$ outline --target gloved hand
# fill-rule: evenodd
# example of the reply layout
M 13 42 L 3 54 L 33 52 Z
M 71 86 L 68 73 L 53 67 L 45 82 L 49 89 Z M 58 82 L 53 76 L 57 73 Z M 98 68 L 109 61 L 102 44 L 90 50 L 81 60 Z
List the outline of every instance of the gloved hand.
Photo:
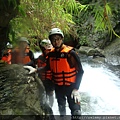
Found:
M 29 70 L 30 71 L 29 74 L 30 74 L 34 73 L 38 70 L 36 69 L 31 66 L 23 66 L 24 68 Z
M 75 103 L 80 103 L 81 98 L 80 95 L 79 91 L 75 89 L 74 89 L 71 94 L 71 98 L 75 100 Z

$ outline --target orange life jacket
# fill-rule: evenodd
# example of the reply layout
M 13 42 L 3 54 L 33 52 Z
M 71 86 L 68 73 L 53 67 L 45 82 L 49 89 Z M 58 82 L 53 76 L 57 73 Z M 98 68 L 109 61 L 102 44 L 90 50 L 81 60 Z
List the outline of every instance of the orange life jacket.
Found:
M 9 49 L 7 53 L 8 54 L 3 55 L 2 60 L 9 64 L 11 64 L 11 49 Z
M 19 64 L 25 64 L 31 61 L 29 54 L 30 48 L 28 47 L 30 46 L 26 47 L 25 51 L 24 52 L 23 54 L 19 49 L 20 48 L 16 48 L 12 55 L 13 60 L 14 62 L 12 63 Z
M 49 58 L 50 62 L 50 68 L 52 72 L 53 79 L 55 83 L 55 84 L 62 85 L 70 85 L 71 83 L 75 83 L 77 71 L 75 68 L 76 67 L 70 68 L 70 66 L 67 60 L 68 52 L 69 54 L 70 50 L 74 49 L 73 48 L 69 46 L 65 46 L 60 52 L 56 54 L 54 51 L 56 50 L 54 50 L 51 52 L 49 57 L 51 58 Z
M 51 80 L 51 71 L 46 71 L 42 72 L 39 72 L 39 73 L 41 80 L 46 80 L 47 79 Z M 46 65 L 46 60 L 47 56 L 46 59 L 42 53 L 41 57 L 40 55 L 37 61 L 38 68 L 39 67 L 45 67 Z M 42 59 L 41 60 L 41 58 L 42 58 Z

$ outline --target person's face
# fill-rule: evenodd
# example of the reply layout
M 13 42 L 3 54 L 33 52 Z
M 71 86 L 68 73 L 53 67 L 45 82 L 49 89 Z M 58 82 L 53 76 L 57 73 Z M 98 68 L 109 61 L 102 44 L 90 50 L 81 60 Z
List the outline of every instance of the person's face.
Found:
M 61 46 L 63 42 L 63 37 L 62 39 L 61 35 L 52 35 L 51 38 L 51 40 L 53 47 L 57 48 L 61 47 Z
M 21 41 L 20 43 L 19 41 L 19 46 L 21 49 L 25 49 L 27 46 L 28 45 L 27 42 Z

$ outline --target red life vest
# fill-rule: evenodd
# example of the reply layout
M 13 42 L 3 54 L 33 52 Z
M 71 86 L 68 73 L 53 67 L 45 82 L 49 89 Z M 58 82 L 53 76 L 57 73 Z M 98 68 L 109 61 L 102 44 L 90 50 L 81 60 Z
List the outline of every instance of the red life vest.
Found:
M 51 71 L 46 71 L 42 72 L 39 72 L 39 73 L 41 80 L 46 80 L 47 79 L 51 80 Z M 47 56 L 46 59 L 43 54 L 41 55 L 40 55 L 37 61 L 37 62 L 38 67 L 45 67 L 46 65 L 46 60 Z
M 18 64 L 25 64 L 31 61 L 29 54 L 30 49 L 29 46 L 25 49 L 25 52 L 23 53 L 18 49 L 20 48 L 16 48 L 14 52 L 12 53 L 12 57 L 13 61 L 12 59 L 13 62 L 11 63 Z
M 65 46 L 60 52 L 56 53 L 55 54 L 55 50 L 54 50 L 51 52 L 49 57 L 51 58 L 49 58 L 50 62 L 50 68 L 52 72 L 54 82 L 56 83 L 54 84 L 63 85 L 70 85 L 71 83 L 75 83 L 77 71 L 75 67 L 71 68 L 70 67 L 70 66 L 67 60 L 68 52 L 69 54 L 70 50 L 74 49 L 73 48 L 69 46 Z
M 7 53 L 8 54 L 3 55 L 2 60 L 9 64 L 11 64 L 11 49 L 9 49 Z

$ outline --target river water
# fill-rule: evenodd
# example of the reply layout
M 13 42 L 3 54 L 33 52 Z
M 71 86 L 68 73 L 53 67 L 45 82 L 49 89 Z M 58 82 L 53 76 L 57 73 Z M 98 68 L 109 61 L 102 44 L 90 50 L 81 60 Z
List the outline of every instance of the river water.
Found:
M 90 64 L 85 62 L 83 63 L 82 63 L 84 71 L 84 73 L 80 88 L 79 90 L 81 94 L 81 99 L 82 115 L 120 115 L 120 95 L 119 76 L 118 76 L 111 70 L 107 68 L 107 66 L 99 64 L 98 65 L 92 64 Z M 53 108 L 52 108 L 55 115 L 59 115 L 57 104 L 56 98 L 54 102 Z M 67 115 L 70 115 L 70 111 L 68 107 L 68 103 L 67 105 L 66 103 Z
M 82 61 L 82 65 L 84 70 L 84 74 L 82 80 L 79 91 L 80 91 L 81 97 L 81 103 L 82 115 L 120 115 L 120 65 L 118 69 L 118 67 L 112 66 L 105 64 L 101 63 L 89 62 L 89 60 L 83 59 Z M 56 98 L 54 96 L 54 104 L 52 108 L 53 110 L 54 115 L 59 115 L 58 107 Z M 67 103 L 66 105 L 67 115 L 70 115 L 70 111 Z M 38 56 L 39 52 L 35 55 Z

